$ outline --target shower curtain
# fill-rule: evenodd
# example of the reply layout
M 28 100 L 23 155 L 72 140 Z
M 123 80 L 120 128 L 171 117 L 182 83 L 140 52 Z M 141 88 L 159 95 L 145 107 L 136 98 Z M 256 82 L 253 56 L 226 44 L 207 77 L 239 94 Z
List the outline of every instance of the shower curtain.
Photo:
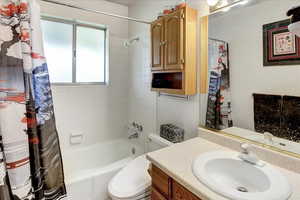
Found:
M 206 121 L 206 127 L 214 129 L 221 130 L 233 126 L 231 115 L 230 85 L 229 71 L 228 48 L 228 43 L 218 40 L 210 39 L 209 42 L 209 86 L 207 106 Z
M 0 0 L 0 200 L 19 200 L 17 199 L 35 200 L 47 199 L 52 200 L 62 199 L 66 194 L 61 153 L 55 122 L 52 98 L 46 61 L 43 52 L 42 40 L 40 26 L 40 15 L 39 6 L 35 0 Z

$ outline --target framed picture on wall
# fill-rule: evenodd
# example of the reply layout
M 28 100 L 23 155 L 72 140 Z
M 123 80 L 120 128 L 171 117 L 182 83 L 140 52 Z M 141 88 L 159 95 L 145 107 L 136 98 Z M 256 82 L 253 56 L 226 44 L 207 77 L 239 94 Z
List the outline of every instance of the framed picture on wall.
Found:
M 264 46 L 263 44 L 264 52 L 264 66 L 288 65 L 293 65 L 300 64 L 300 38 L 295 35 L 288 30 L 288 26 L 290 23 L 290 19 L 273 23 L 267 24 L 263 26 L 263 40 Z

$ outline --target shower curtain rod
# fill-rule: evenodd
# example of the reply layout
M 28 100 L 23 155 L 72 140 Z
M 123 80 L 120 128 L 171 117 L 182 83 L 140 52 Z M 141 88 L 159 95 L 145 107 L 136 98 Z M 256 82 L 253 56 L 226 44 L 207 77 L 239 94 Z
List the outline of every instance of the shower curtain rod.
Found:
M 110 13 L 94 10 L 87 8 L 85 8 L 70 4 L 66 3 L 59 2 L 51 0 L 40 0 L 44 2 L 45 2 L 59 5 L 69 7 L 69 8 L 73 8 L 81 10 L 98 14 L 100 14 L 117 18 L 127 20 L 136 22 L 146 24 L 151 24 L 151 22 L 146 21 L 134 18 L 124 16 Z
M 210 37 L 207 39 L 212 40 L 219 42 L 227 43 L 227 42 L 222 40 Z

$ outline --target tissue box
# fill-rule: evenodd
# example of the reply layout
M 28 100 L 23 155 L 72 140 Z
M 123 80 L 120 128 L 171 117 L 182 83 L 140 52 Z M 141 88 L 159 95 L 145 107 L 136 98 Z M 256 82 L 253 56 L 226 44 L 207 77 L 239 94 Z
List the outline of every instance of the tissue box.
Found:
M 184 131 L 183 129 L 176 126 L 172 124 L 164 124 L 160 126 L 160 136 L 165 139 L 169 141 L 174 143 L 178 143 L 184 141 Z

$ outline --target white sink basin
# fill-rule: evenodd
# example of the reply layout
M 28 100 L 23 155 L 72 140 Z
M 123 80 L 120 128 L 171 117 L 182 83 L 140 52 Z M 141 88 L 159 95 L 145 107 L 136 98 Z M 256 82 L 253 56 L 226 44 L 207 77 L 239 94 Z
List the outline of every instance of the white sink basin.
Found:
M 215 152 L 211 152 L 203 154 L 197 157 L 194 162 L 192 168 L 194 174 L 198 180 L 217 193 L 232 200 L 288 200 L 292 192 L 290 185 L 287 180 L 282 174 L 267 163 L 262 167 L 245 162 L 238 158 L 239 153 L 233 152 L 228 152 L 219 151 Z

